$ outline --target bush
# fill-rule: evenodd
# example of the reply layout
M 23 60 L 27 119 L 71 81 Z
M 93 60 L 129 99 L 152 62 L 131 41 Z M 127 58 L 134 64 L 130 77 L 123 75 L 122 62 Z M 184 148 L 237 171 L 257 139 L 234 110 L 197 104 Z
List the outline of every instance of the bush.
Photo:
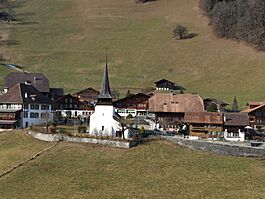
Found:
M 179 37 L 180 39 L 184 39 L 186 36 L 188 32 L 188 30 L 185 26 L 178 24 L 174 30 L 173 31 L 173 36 L 174 38 Z
M 143 134 L 145 133 L 145 128 L 142 126 L 141 125 L 140 133 Z
M 78 130 L 77 128 L 78 132 L 79 133 L 86 133 L 87 129 L 87 126 L 78 126 Z
M 126 117 L 126 119 L 132 119 L 133 118 L 132 114 L 128 114 Z
M 52 134 L 56 133 L 56 128 L 57 130 L 56 125 L 49 125 L 48 128 L 48 133 Z

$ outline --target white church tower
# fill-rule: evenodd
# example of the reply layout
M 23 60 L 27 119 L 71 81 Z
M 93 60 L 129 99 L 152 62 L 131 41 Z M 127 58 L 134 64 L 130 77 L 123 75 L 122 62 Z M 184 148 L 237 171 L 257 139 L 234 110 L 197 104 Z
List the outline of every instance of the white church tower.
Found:
M 104 72 L 102 85 L 100 93 L 98 96 L 98 99 L 95 107 L 95 111 L 90 117 L 90 124 L 89 133 L 92 135 L 99 136 L 103 136 L 116 137 L 116 132 L 121 129 L 120 128 L 119 117 L 115 112 L 115 110 L 112 103 L 112 99 L 109 82 L 108 74 L 107 55 L 106 58 L 106 63 Z

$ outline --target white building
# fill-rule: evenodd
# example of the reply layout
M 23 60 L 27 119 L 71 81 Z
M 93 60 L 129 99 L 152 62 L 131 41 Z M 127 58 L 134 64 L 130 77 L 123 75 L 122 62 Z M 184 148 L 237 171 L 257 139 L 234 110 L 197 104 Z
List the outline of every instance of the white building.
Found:
M 4 94 L 0 96 L 0 128 L 25 128 L 29 126 L 34 125 L 51 122 L 53 121 L 52 102 L 48 99 L 34 87 L 30 84 L 19 83 L 7 90 Z
M 116 137 L 116 133 L 120 130 L 119 116 L 115 113 L 115 110 L 112 103 L 112 98 L 109 84 L 108 71 L 108 67 L 106 62 L 101 90 L 99 95 L 98 96 L 97 104 L 96 104 L 95 108 L 95 112 L 91 115 L 90 120 L 90 127 L 89 132 L 91 135 L 102 136 Z

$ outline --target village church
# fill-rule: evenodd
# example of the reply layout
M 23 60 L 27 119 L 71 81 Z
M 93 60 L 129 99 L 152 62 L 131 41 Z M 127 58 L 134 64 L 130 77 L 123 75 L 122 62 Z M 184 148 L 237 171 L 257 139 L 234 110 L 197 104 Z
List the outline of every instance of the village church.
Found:
M 109 81 L 108 73 L 107 56 L 106 59 L 106 63 L 104 71 L 103 79 L 100 94 L 98 95 L 98 99 L 95 107 L 95 111 L 90 117 L 90 126 L 89 133 L 92 135 L 99 136 L 103 136 L 116 137 L 116 132 L 120 130 L 120 125 L 119 121 L 120 117 L 119 115 L 115 113 L 115 108 L 113 107 L 112 98 Z

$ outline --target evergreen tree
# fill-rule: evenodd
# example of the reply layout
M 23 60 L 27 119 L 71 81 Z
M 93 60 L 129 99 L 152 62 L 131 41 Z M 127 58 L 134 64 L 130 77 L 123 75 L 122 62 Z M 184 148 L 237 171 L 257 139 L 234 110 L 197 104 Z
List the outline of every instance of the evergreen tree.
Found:
M 239 107 L 238 109 L 238 103 L 235 95 L 234 98 L 232 105 L 232 111 L 234 112 L 238 112 Z

